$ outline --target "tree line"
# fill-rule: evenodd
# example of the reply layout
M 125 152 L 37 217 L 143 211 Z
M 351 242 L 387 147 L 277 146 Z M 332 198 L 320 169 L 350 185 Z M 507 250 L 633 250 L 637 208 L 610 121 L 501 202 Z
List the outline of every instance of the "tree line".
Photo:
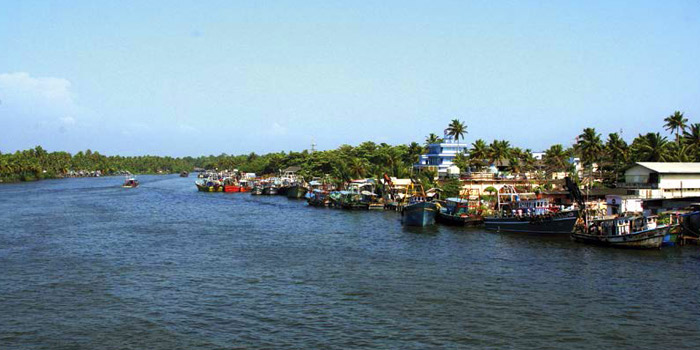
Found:
M 25 181 L 66 176 L 70 171 L 100 171 L 104 174 L 112 174 L 122 170 L 137 173 L 175 173 L 199 168 L 208 169 L 233 169 L 260 174 L 273 174 L 289 166 L 301 166 L 300 174 L 308 178 L 329 176 L 340 181 L 346 181 L 353 178 L 373 177 L 378 178 L 385 174 L 401 178 L 419 176 L 430 182 L 435 175 L 429 171 L 415 172 L 413 166 L 427 150 L 428 145 L 442 142 L 441 138 L 435 134 L 429 134 L 422 145 L 416 142 L 403 145 L 391 145 L 366 141 L 356 146 L 344 145 L 332 150 L 312 152 L 277 152 L 260 155 L 253 153 L 242 155 L 232 155 L 224 154 L 195 157 L 139 156 L 132 157 L 108 156 L 88 150 L 72 154 L 65 152 L 48 152 L 40 146 L 27 150 L 10 153 L 0 153 L 0 178 L 4 181 Z M 663 162 L 675 161 L 684 162 L 700 162 L 700 123 L 688 124 L 688 119 L 680 112 L 676 112 L 664 119 L 664 127 L 673 140 L 657 132 L 637 135 L 629 144 L 617 133 L 611 133 L 605 138 L 593 128 L 585 128 L 570 148 L 558 143 L 545 150 L 543 159 L 535 159 L 531 150 L 516 147 L 506 140 L 494 140 L 490 142 L 480 139 L 475 140 L 456 156 L 454 163 L 463 171 L 482 171 L 493 165 L 512 173 L 536 173 L 544 179 L 551 178 L 554 173 L 572 172 L 574 164 L 570 161 L 574 157 L 579 157 L 585 170 L 609 184 L 619 181 L 625 170 L 636 162 L 644 161 Z M 467 132 L 467 125 L 458 119 L 453 119 L 444 132 L 456 141 L 463 140 Z

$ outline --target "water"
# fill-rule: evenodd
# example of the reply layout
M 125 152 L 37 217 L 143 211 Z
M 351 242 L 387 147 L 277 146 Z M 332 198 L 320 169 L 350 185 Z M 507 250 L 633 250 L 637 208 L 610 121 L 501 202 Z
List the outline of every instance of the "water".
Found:
M 438 226 L 427 228 L 403 228 L 395 212 L 353 212 L 307 207 L 304 202 L 280 197 L 197 192 L 192 179 L 173 176 L 141 176 L 141 188 L 121 189 L 121 177 L 56 180 L 0 186 L 0 349 L 235 349 L 239 348 L 318 349 L 536 348 L 540 349 L 663 348 L 698 348 L 700 344 L 699 270 L 700 250 L 696 247 L 673 248 L 656 251 L 628 251 L 593 247 L 571 242 L 568 238 L 489 233 L 481 230 Z

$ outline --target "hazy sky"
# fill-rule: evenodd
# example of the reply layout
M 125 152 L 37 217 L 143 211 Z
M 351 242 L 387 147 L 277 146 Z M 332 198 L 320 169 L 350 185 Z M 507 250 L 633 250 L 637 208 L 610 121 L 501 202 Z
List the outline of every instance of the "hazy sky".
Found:
M 503 138 L 517 146 L 539 150 L 554 143 L 570 144 L 581 129 L 590 125 L 605 134 L 621 130 L 628 141 L 640 132 L 662 131 L 663 118 L 676 110 L 684 111 L 691 122 L 700 122 L 700 1 L 286 1 L 19 1 L 5 0 L 0 3 L 0 151 L 6 152 L 41 145 L 50 150 L 75 151 L 88 148 L 108 154 L 190 155 L 304 150 L 315 140 L 320 150 L 369 140 L 394 144 L 422 141 L 429 132 L 441 133 L 450 119 L 459 118 L 468 124 L 467 140 Z

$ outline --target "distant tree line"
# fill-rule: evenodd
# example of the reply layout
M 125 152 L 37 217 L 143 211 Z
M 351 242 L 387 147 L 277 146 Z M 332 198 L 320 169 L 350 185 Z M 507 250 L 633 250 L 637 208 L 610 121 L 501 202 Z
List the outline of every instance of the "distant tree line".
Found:
M 126 170 L 133 173 L 175 173 L 199 168 L 210 169 L 233 169 L 260 174 L 273 174 L 289 166 L 301 166 L 300 174 L 308 178 L 328 176 L 339 181 L 368 177 L 380 178 L 383 174 L 403 178 L 413 175 L 430 182 L 435 174 L 427 171 L 416 174 L 412 166 L 419 161 L 420 155 L 426 153 L 428 145 L 443 141 L 438 135 L 429 134 L 422 145 L 415 142 L 405 145 L 389 145 L 385 143 L 364 142 L 356 146 L 343 145 L 333 150 L 310 152 L 279 152 L 264 154 L 230 155 L 226 154 L 180 158 L 156 156 L 108 156 L 89 150 L 72 154 L 65 152 L 48 152 L 40 146 L 27 150 L 10 153 L 0 153 L 0 179 L 6 182 L 62 177 L 73 171 L 101 171 L 104 175 Z M 629 145 L 618 133 L 610 133 L 605 140 L 594 128 L 585 128 L 571 147 L 566 148 L 560 144 L 553 145 L 546 150 L 542 160 L 535 160 L 531 150 L 514 147 L 508 140 L 494 140 L 489 143 L 481 139 L 476 140 L 455 158 L 455 164 L 463 171 L 480 171 L 495 164 L 513 173 L 534 172 L 545 178 L 554 173 L 572 171 L 571 157 L 579 157 L 584 168 L 602 179 L 604 183 L 611 184 L 619 180 L 626 169 L 638 161 L 671 162 L 700 162 L 700 123 L 688 124 L 688 119 L 679 111 L 664 119 L 664 127 L 673 137 L 673 141 L 658 133 L 639 134 Z M 454 118 L 447 127 L 446 134 L 459 142 L 467 132 L 467 125 Z

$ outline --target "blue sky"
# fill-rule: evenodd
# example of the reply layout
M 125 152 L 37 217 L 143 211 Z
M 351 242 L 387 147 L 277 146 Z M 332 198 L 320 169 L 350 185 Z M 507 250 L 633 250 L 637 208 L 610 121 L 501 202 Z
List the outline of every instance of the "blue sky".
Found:
M 108 154 L 190 155 L 304 150 L 314 141 L 320 150 L 369 140 L 394 144 L 422 141 L 429 132 L 441 133 L 450 119 L 459 118 L 468 124 L 467 141 L 507 139 L 516 146 L 538 150 L 555 143 L 570 144 L 582 128 L 590 126 L 605 134 L 621 130 L 628 141 L 641 132 L 662 131 L 663 118 L 679 109 L 693 122 L 700 122 L 700 1 L 530 1 L 360 1 L 206 1 L 198 2 L 144 1 L 5 1 L 0 3 L 0 151 L 6 152 L 41 145 L 50 150 L 76 151 L 89 148 Z

